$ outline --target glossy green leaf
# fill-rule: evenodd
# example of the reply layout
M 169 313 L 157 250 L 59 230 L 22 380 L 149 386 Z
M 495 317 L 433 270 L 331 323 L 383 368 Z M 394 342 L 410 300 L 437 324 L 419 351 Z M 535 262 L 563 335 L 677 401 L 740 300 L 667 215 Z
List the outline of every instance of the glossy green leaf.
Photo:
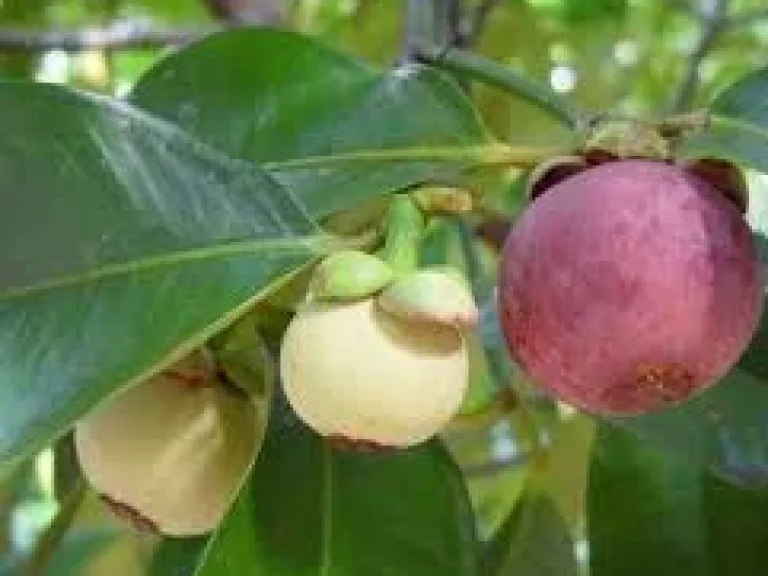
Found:
M 750 491 L 741 489 L 717 479 L 702 469 L 634 438 L 631 434 L 605 425 L 600 430 L 594 447 L 589 480 L 588 509 L 591 576 L 648 576 L 717 576 L 725 574 L 763 575 L 768 564 L 768 490 Z
M 214 35 L 162 60 L 139 81 L 130 97 L 133 103 L 177 123 L 202 140 L 235 157 L 260 161 L 276 180 L 292 187 L 311 214 L 319 216 L 350 206 L 361 199 L 435 177 L 451 175 L 480 161 L 488 138 L 473 107 L 453 82 L 432 70 L 413 65 L 383 72 L 332 50 L 317 41 L 293 33 L 266 29 L 242 29 Z
M 284 421 L 273 427 L 253 472 L 250 486 L 245 489 L 217 533 L 213 535 L 200 555 L 195 576 L 285 575 L 300 576 L 396 575 L 401 576 L 460 576 L 476 574 L 475 537 L 474 519 L 460 473 L 438 442 L 430 442 L 412 450 L 375 454 L 368 454 L 338 451 L 298 423 Z M 194 547 L 185 549 L 173 542 L 178 559 L 195 552 Z
M 496 534 L 485 553 L 483 575 L 488 576 L 517 576 L 521 574 L 528 576 L 576 576 L 578 572 L 575 557 L 574 544 L 567 525 L 554 501 L 543 491 L 529 487 L 519 498 L 512 513 Z
M 709 156 L 728 159 L 744 167 L 749 167 L 764 172 L 768 172 L 768 106 L 765 96 L 768 85 L 768 68 L 749 74 L 720 93 L 710 107 L 711 125 L 706 130 L 694 133 L 685 140 L 682 152 L 685 156 L 700 157 Z
M 241 30 L 206 40 L 162 63 L 152 74 L 163 86 L 137 93 L 158 95 L 178 113 L 180 123 L 196 136 L 126 105 L 52 87 L 5 83 L 0 88 L 0 170 L 4 176 L 0 199 L 7 208 L 1 233 L 3 278 L 0 282 L 0 420 L 0 464 L 16 460 L 62 433 L 77 417 L 117 387 L 137 381 L 184 353 L 234 319 L 276 282 L 328 249 L 312 218 L 370 196 L 429 177 L 449 156 L 451 170 L 481 134 L 475 115 L 454 86 L 430 72 L 402 70 L 386 78 L 335 54 L 319 51 L 314 77 L 300 63 L 311 60 L 316 44 L 286 33 Z M 227 69 L 227 63 L 254 61 L 226 56 L 229 43 L 246 52 L 255 49 L 297 58 L 274 66 L 271 59 L 244 70 Z M 355 82 L 350 83 L 330 65 L 333 59 L 347 63 Z M 420 158 L 399 170 L 384 169 L 412 154 Z M 245 142 L 246 155 L 219 141 L 223 133 L 230 142 Z M 378 153 L 384 147 L 399 147 L 382 163 Z M 346 161 L 334 156 L 325 167 L 325 156 L 338 150 L 348 154 Z M 226 81 L 244 81 L 249 90 L 238 90 Z M 266 171 L 243 158 L 267 161 Z M 357 138 L 359 125 L 368 125 L 367 136 Z
M 4 82 L 0 87 L 0 171 L 1 175 L 0 285 L 0 466 L 10 464 L 63 433 L 77 417 L 118 387 L 137 381 L 183 354 L 242 313 L 280 279 L 327 250 L 327 242 L 293 192 L 250 163 L 232 160 L 169 124 L 126 105 L 52 86 Z

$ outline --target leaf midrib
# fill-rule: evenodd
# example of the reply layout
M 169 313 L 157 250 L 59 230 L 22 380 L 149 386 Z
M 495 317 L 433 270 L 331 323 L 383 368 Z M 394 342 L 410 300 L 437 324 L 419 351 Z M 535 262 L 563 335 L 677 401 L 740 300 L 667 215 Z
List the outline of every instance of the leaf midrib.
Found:
M 495 142 L 490 142 L 486 144 L 458 144 L 454 146 L 420 146 L 397 148 L 365 149 L 328 156 L 312 156 L 267 162 L 259 166 L 268 171 L 277 171 L 294 168 L 304 168 L 356 161 L 379 162 L 405 161 L 409 160 L 422 161 L 471 161 L 485 164 L 500 163 L 504 161 L 501 154 L 510 148 L 506 145 Z
M 110 278 L 124 276 L 157 268 L 170 267 L 181 263 L 211 260 L 238 255 L 257 254 L 267 251 L 306 253 L 310 255 L 323 255 L 332 245 L 332 238 L 326 235 L 317 235 L 286 238 L 250 240 L 225 243 L 207 247 L 173 252 L 106 265 L 97 269 L 90 269 L 78 274 L 60 277 L 44 282 L 0 291 L 0 303 L 54 290 L 88 284 Z

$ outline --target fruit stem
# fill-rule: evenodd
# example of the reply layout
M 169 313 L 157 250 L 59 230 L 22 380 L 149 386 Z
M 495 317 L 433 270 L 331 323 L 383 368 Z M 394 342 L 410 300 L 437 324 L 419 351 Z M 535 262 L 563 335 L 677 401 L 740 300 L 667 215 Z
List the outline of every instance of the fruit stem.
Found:
M 473 206 L 473 196 L 471 191 L 467 189 L 447 186 L 423 186 L 417 189 L 413 193 L 414 200 L 423 212 L 429 214 L 443 214 L 441 215 L 454 214 L 459 215 L 472 212 Z
M 258 325 L 258 321 L 255 312 L 245 316 L 231 326 L 219 342 L 215 354 L 220 379 L 224 384 L 232 386 L 236 391 L 245 392 L 252 401 L 261 402 L 268 402 L 274 388 L 274 361 Z
M 501 402 L 520 437 L 525 449 L 533 455 L 541 448 L 541 434 L 534 411 L 526 399 L 512 384 L 512 379 L 508 369 L 509 361 L 500 348 L 484 343 L 485 359 L 491 381 L 495 389 L 497 401 Z M 455 221 L 471 287 L 477 301 L 483 302 L 492 297 L 493 287 L 483 269 L 475 239 L 470 227 L 466 221 L 457 217 Z
M 378 255 L 391 266 L 396 276 L 412 272 L 418 267 L 420 242 L 425 228 L 424 216 L 409 195 L 403 194 L 394 194 L 385 217 L 386 234 L 384 244 Z
M 496 87 L 515 95 L 532 104 L 569 127 L 578 129 L 588 121 L 588 115 L 574 107 L 570 102 L 547 87 L 537 83 L 511 69 L 483 56 L 451 47 L 444 48 L 427 42 L 420 42 L 415 51 L 417 58 L 423 62 L 450 71 L 460 77 L 476 80 L 485 84 Z

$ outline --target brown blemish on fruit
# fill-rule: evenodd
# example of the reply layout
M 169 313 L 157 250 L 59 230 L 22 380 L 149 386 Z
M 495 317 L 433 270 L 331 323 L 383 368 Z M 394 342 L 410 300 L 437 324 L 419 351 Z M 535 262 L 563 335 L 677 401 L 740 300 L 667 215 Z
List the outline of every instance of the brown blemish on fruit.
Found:
M 159 528 L 156 523 L 149 519 L 127 504 L 117 501 L 106 495 L 100 493 L 100 498 L 115 516 L 128 524 L 140 533 L 151 534 L 159 534 Z
M 350 451 L 362 453 L 378 453 L 391 450 L 391 447 L 373 441 L 362 439 L 354 439 L 338 434 L 331 434 L 326 439 L 333 448 L 345 451 Z
M 665 362 L 663 363 L 642 363 L 637 366 L 637 382 L 640 387 L 655 391 L 660 401 L 664 403 L 678 402 L 688 397 L 695 387 L 693 373 L 681 363 Z
M 218 367 L 216 360 L 212 352 L 206 348 L 201 348 L 181 361 L 168 367 L 159 374 L 162 377 L 188 387 L 209 387 L 214 385 Z
M 190 387 L 196 387 L 209 386 L 213 383 L 209 373 L 204 370 L 180 369 L 170 369 L 162 372 L 162 376 L 180 384 Z

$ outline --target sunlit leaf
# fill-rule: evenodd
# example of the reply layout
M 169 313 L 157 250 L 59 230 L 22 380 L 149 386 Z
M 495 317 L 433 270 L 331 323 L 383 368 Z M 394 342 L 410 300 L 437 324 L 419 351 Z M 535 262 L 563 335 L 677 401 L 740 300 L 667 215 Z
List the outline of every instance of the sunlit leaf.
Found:
M 412 65 L 383 72 L 300 35 L 268 29 L 243 29 L 215 35 L 161 61 L 138 82 L 131 96 L 132 102 L 179 125 L 211 145 L 235 157 L 259 161 L 276 180 L 293 188 L 312 215 L 326 215 L 337 209 L 348 208 L 364 198 L 438 176 L 454 175 L 463 168 L 477 164 L 488 139 L 473 107 L 453 82 L 432 70 Z M 243 54 L 257 55 L 246 59 Z

